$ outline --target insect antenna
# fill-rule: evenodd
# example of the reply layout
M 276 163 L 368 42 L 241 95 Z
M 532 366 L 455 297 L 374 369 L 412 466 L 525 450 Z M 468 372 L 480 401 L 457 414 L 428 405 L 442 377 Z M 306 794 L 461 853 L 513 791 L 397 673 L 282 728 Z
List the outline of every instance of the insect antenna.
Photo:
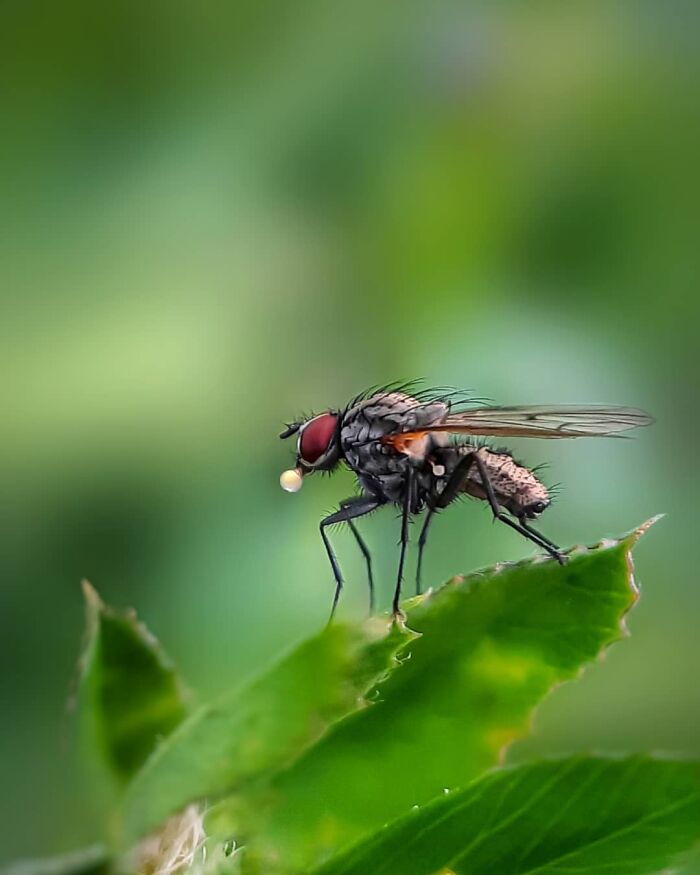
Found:
M 280 439 L 286 439 L 298 432 L 301 426 L 301 422 L 285 423 L 286 429 L 282 431 L 279 435 Z

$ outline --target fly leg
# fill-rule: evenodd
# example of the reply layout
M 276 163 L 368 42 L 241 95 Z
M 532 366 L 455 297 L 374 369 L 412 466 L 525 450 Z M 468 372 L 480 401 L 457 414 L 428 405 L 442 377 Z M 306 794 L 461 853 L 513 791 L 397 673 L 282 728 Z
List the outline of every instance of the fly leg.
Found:
M 433 506 L 429 506 L 420 534 L 418 542 L 418 554 L 416 572 L 416 595 L 420 595 L 422 591 L 421 581 L 422 577 L 422 565 L 424 549 L 426 544 L 430 526 L 437 509 Z
M 565 564 L 567 560 L 564 554 L 548 540 L 523 524 L 515 521 L 508 516 L 505 512 L 501 510 L 493 490 L 485 465 L 477 452 L 473 457 L 488 501 L 495 518 L 509 526 L 529 540 L 541 548 L 561 564 Z
M 355 498 L 349 499 L 343 503 L 339 510 L 323 519 L 320 524 L 320 532 L 333 572 L 336 583 L 329 623 L 333 618 L 344 581 L 337 557 L 326 532 L 326 528 L 337 523 L 350 522 L 355 519 L 371 512 L 381 505 L 376 498 L 369 496 L 362 496 Z
M 442 491 L 430 505 L 418 540 L 418 554 L 416 578 L 416 595 L 420 595 L 422 590 L 421 583 L 423 554 L 430 526 L 434 516 L 437 511 L 446 507 L 455 499 L 475 460 L 475 453 L 468 453 L 461 459 L 452 472 Z
M 520 523 L 524 529 L 537 537 L 559 554 L 558 559 L 559 561 L 559 556 L 566 558 L 564 553 L 562 554 L 559 547 L 552 541 L 531 526 L 529 524 L 526 519 L 521 518 Z
M 409 541 L 409 526 L 411 510 L 413 505 L 414 479 L 414 468 L 409 464 L 407 471 L 405 490 L 404 504 L 402 514 L 402 521 L 400 547 L 400 555 L 396 586 L 392 603 L 392 617 L 398 618 L 403 616 L 399 606 L 401 591 L 401 587 L 407 546 Z
M 369 611 L 371 615 L 374 611 L 375 603 L 375 595 L 373 573 L 371 554 L 366 543 L 360 534 L 355 524 L 352 519 L 348 519 L 348 524 L 362 553 L 366 561 L 369 593 Z

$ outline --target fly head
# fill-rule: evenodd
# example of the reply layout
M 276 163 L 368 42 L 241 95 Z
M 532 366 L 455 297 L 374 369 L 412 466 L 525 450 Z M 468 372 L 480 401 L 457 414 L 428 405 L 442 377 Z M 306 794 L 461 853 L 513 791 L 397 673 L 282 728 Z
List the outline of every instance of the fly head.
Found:
M 294 492 L 301 488 L 302 477 L 315 471 L 332 471 L 340 460 L 340 443 L 339 439 L 340 417 L 338 411 L 328 411 L 302 422 L 291 423 L 280 435 L 283 440 L 297 434 L 296 457 L 296 468 L 284 472 L 280 479 L 281 487 L 287 491 Z

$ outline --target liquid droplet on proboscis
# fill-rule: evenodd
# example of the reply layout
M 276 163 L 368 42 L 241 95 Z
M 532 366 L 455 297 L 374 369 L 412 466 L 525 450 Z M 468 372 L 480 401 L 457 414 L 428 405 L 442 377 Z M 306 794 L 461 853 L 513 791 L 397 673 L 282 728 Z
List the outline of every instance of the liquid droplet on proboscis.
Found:
M 292 493 L 298 492 L 302 488 L 303 478 L 301 472 L 297 469 L 288 469 L 281 474 L 280 479 L 280 485 L 283 490 Z

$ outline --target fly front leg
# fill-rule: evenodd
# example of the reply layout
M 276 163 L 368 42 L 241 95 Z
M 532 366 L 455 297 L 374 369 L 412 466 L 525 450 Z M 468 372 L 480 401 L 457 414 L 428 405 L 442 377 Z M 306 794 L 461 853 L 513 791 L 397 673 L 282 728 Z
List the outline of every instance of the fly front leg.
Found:
M 363 555 L 366 563 L 369 593 L 369 613 L 373 615 L 375 604 L 375 594 L 373 573 L 372 560 L 370 551 L 352 519 L 348 519 L 348 524 Z
M 323 519 L 320 524 L 320 532 L 333 572 L 336 583 L 329 623 L 333 618 L 344 582 L 341 570 L 334 550 L 325 529 L 333 524 L 346 522 L 350 524 L 352 520 L 369 513 L 378 508 L 382 502 L 371 496 L 362 496 L 349 499 L 343 502 L 339 510 Z M 371 565 L 369 565 L 370 571 L 370 581 L 371 579 Z M 360 542 L 364 543 L 360 537 Z
M 523 521 L 517 522 L 510 517 L 501 509 L 492 487 L 486 467 L 477 450 L 474 456 L 474 462 L 480 476 L 481 482 L 494 517 L 512 528 L 524 537 L 541 548 L 561 564 L 566 564 L 567 558 L 552 542 L 542 536 L 533 529 L 529 528 Z

